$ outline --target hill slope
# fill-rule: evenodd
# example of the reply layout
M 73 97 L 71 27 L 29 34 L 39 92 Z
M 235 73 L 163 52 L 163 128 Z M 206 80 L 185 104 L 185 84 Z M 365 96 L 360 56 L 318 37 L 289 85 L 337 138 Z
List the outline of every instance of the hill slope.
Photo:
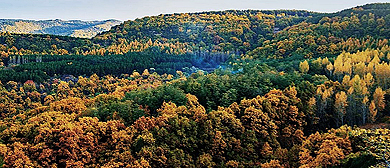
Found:
M 17 33 L 45 34 L 59 35 L 75 37 L 90 38 L 101 32 L 109 30 L 113 26 L 117 25 L 121 23 L 121 21 L 115 20 L 93 21 L 88 21 L 72 20 L 66 21 L 57 19 L 55 20 L 41 20 L 37 21 L 33 20 L 27 20 L 5 19 L 0 19 L 0 31 L 4 32 Z
M 140 51 L 151 46 L 159 46 L 174 53 L 207 51 L 212 52 L 234 52 L 255 57 L 274 57 L 278 58 L 291 56 L 295 54 L 304 55 L 308 57 L 332 54 L 336 55 L 343 50 L 342 45 L 350 38 L 361 41 L 369 36 L 375 38 L 389 38 L 390 14 L 389 16 L 390 3 L 370 4 L 334 13 L 322 13 L 294 10 L 275 10 L 271 11 L 249 10 L 236 10 L 194 13 L 170 14 L 146 17 L 134 20 L 130 20 L 114 27 L 109 31 L 100 34 L 93 38 L 93 42 L 107 48 L 109 53 L 119 54 L 131 51 Z M 309 42 L 312 46 L 308 47 Z M 331 51 L 327 50 L 332 47 Z

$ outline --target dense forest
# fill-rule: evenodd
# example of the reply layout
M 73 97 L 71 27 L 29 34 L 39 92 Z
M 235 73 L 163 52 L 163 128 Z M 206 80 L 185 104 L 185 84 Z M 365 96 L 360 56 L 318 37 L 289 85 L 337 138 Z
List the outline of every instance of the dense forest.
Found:
M 0 33 L 0 167 L 262 167 L 266 168 L 291 167 L 390 167 L 390 43 L 390 3 L 364 5 L 334 13 L 320 13 L 296 10 L 238 10 L 158 15 L 127 21 L 90 39 L 61 36 Z

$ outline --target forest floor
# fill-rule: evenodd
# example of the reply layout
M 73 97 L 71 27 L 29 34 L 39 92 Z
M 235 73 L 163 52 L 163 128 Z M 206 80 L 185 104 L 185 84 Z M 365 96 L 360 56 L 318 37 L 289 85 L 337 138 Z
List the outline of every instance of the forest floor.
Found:
M 367 129 L 385 129 L 385 128 L 389 129 L 390 127 L 390 123 L 386 122 L 387 123 L 374 123 L 366 124 L 362 126 L 360 126 L 360 128 Z

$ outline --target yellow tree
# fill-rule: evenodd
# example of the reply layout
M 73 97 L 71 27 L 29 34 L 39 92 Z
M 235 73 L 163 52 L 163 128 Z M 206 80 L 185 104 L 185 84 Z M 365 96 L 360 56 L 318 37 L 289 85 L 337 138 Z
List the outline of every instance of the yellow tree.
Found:
M 370 113 L 369 118 L 371 123 L 375 122 L 377 113 L 377 111 L 374 101 L 371 101 L 371 102 L 369 106 L 369 111 Z
M 383 62 L 384 63 L 378 64 L 375 66 L 375 72 L 376 80 L 378 81 L 379 85 L 386 89 L 387 87 L 387 83 L 388 79 L 390 76 L 390 67 L 387 63 Z
M 327 63 L 326 69 L 329 73 L 330 76 L 332 76 L 334 68 L 335 67 L 331 64 L 333 63 L 329 63 L 328 65 Z
M 360 76 L 364 76 L 364 75 L 366 72 L 366 67 L 364 63 L 362 62 L 360 62 L 356 64 L 353 69 L 355 69 L 352 71 L 354 71 L 353 73 Z
M 368 88 L 369 87 L 370 88 L 374 83 L 374 81 L 375 83 L 374 78 L 371 73 L 368 73 L 364 75 L 364 80 Z
M 368 100 L 367 95 L 369 94 L 367 86 L 364 80 L 360 78 L 360 76 L 359 75 L 355 75 L 351 81 L 349 83 L 348 95 L 351 97 L 350 102 L 350 104 L 352 112 L 351 116 L 358 115 L 362 116 L 362 121 L 361 125 L 366 123 L 367 115 L 367 106 Z M 353 119 L 352 123 L 356 123 Z
M 343 53 L 337 57 L 334 62 L 334 72 L 336 75 L 340 75 L 343 74 L 343 68 L 342 70 L 344 60 L 343 59 L 343 54 L 345 53 Z
M 307 73 L 309 69 L 309 65 L 306 59 L 305 61 L 300 63 L 299 66 L 299 70 L 303 73 Z
M 379 87 L 378 86 L 375 90 L 375 91 L 373 95 L 373 100 L 375 104 L 375 106 L 379 109 L 377 110 L 382 111 L 385 107 L 385 103 L 384 96 L 386 92 L 384 91 Z
M 344 117 L 346 113 L 346 107 L 348 106 L 347 97 L 346 93 L 344 91 L 340 91 L 342 92 L 337 93 L 335 99 L 335 108 L 338 116 L 341 122 L 341 125 L 345 124 L 344 123 Z M 338 124 L 337 128 L 339 126 Z

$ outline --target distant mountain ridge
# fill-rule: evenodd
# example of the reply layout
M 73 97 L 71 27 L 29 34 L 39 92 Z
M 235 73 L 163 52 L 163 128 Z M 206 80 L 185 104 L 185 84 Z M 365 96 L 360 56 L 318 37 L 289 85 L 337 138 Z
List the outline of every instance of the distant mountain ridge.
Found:
M 42 34 L 47 34 L 67 36 L 76 37 L 87 38 L 91 38 L 101 32 L 110 30 L 112 26 L 119 25 L 122 21 L 110 19 L 112 20 L 96 21 L 90 21 L 72 20 L 66 21 L 58 19 L 52 20 L 33 20 L 11 19 L 0 19 L 0 31 L 3 32 L 17 33 Z

